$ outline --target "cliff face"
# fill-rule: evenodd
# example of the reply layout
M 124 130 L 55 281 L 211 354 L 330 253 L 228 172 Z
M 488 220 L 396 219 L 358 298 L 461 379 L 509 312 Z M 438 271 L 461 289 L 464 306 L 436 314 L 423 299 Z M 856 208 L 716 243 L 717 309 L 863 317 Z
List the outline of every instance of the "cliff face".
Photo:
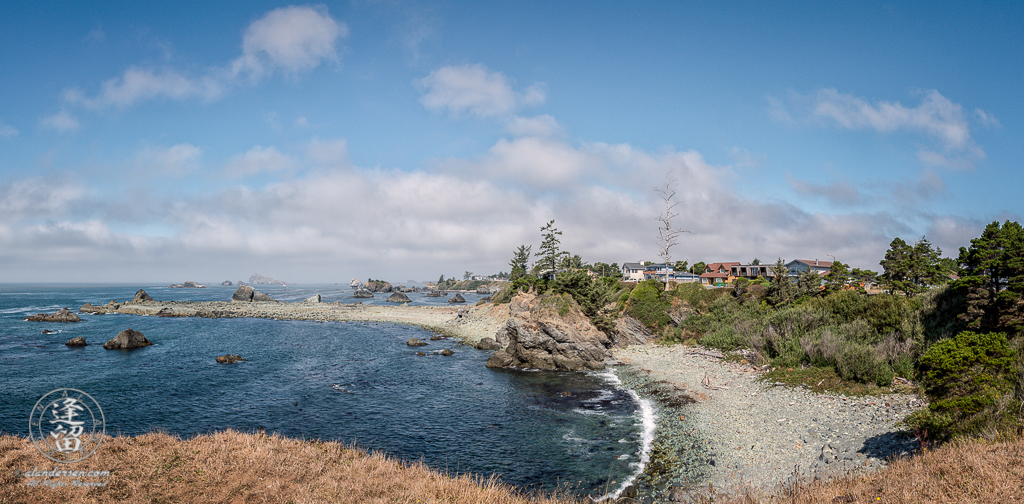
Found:
M 487 362 L 487 367 L 516 367 L 555 370 L 569 370 L 600 369 L 604 367 L 604 361 L 611 356 L 608 348 L 614 344 L 605 334 L 593 326 L 570 296 L 519 294 L 511 302 L 510 310 L 511 316 L 497 339 L 501 341 L 503 335 L 508 341 L 507 349 L 495 351 Z

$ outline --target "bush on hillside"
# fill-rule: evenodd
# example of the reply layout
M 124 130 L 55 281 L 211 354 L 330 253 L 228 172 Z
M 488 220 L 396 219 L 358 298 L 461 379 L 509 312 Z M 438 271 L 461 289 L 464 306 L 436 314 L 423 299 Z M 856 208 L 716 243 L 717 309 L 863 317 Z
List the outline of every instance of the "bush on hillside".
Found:
M 923 387 L 931 402 L 927 409 L 916 412 L 907 419 L 908 424 L 938 439 L 975 434 L 988 426 L 998 427 L 1013 423 L 1019 401 L 1013 397 L 1018 371 L 1015 367 L 1015 353 L 1011 348 L 1004 333 L 979 333 L 964 331 L 951 338 L 937 342 L 919 360 L 919 374 Z
M 626 313 L 639 321 L 655 333 L 660 332 L 672 321 L 668 313 L 671 308 L 671 303 L 664 294 L 661 283 L 654 280 L 646 280 L 639 283 L 630 293 L 625 303 L 625 309 Z

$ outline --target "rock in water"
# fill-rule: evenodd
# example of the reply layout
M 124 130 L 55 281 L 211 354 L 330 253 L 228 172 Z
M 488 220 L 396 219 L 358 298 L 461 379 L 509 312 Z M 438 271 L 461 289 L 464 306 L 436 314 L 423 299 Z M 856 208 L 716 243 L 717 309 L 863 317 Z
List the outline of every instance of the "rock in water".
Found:
M 417 338 L 411 338 L 405 343 L 409 346 L 425 346 L 429 344 Z
M 108 311 L 104 307 L 96 306 L 90 303 L 86 303 L 80 308 L 79 313 L 105 314 Z
M 374 298 L 373 293 L 365 289 L 358 289 L 354 292 L 353 297 L 358 298 Z
M 480 340 L 475 347 L 480 350 L 497 350 L 502 348 L 502 345 L 493 338 L 485 337 Z
M 84 337 L 80 336 L 71 339 L 64 344 L 69 347 L 74 346 L 86 346 L 86 341 Z
M 454 353 L 452 350 L 448 349 L 444 349 L 441 351 L 441 355 L 446 356 L 450 356 L 454 354 Z
M 220 284 L 222 286 L 233 286 L 233 283 L 230 281 L 225 281 Z
M 496 351 L 487 362 L 487 367 L 517 367 L 556 370 L 602 369 L 610 354 L 607 348 L 614 344 L 606 335 L 593 326 L 570 296 L 519 294 L 511 302 L 510 309 L 512 316 L 506 323 L 505 328 L 509 341 L 507 349 Z
M 256 291 L 254 291 L 252 302 L 276 302 L 276 300 L 271 297 L 267 294 Z
M 322 299 L 320 294 L 315 295 L 308 298 L 303 301 L 305 303 L 321 303 Z
M 118 335 L 104 344 L 103 347 L 108 350 L 113 349 L 132 349 L 147 346 L 152 344 L 141 332 L 133 330 L 129 328 L 118 333 Z
M 456 293 L 453 297 L 448 300 L 449 303 L 466 303 L 466 301 L 462 295 L 460 294 L 462 293 Z
M 386 301 L 393 303 L 406 303 L 411 302 L 410 298 L 405 294 L 401 292 L 395 292 L 388 297 Z
M 221 363 L 228 364 L 233 363 L 244 360 L 238 355 L 232 354 L 220 356 L 216 358 L 216 362 Z
M 245 285 L 240 285 L 236 291 L 232 296 L 232 302 L 250 302 L 252 301 L 255 290 L 253 287 Z
M 156 300 L 148 295 L 143 289 L 139 289 L 135 295 L 131 302 L 135 303 L 144 302 L 152 302 Z
M 62 309 L 52 314 L 41 313 L 27 317 L 23 320 L 30 321 L 55 322 L 78 322 L 82 319 L 67 308 L 62 308 Z

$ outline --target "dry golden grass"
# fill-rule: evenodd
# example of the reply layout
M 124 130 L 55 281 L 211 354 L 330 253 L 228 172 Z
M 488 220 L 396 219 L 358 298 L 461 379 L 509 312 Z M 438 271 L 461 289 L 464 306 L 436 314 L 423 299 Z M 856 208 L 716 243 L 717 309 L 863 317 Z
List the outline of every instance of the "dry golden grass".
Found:
M 0 503 L 41 502 L 104 503 L 112 502 L 149 503 L 382 503 L 488 503 L 507 504 L 531 502 L 549 504 L 576 502 L 571 499 L 540 495 L 525 496 L 498 481 L 465 476 L 448 477 L 419 463 L 403 463 L 334 442 L 308 442 L 278 436 L 227 431 L 185 440 L 160 433 L 152 433 L 136 437 L 117 437 L 106 439 L 94 455 L 81 463 L 57 464 L 43 457 L 26 438 L 0 435 Z M 41 470 L 112 471 L 106 487 L 91 488 L 73 487 L 57 488 L 31 487 L 26 484 L 30 478 L 16 475 L 15 471 L 30 471 L 37 467 Z M 74 477 L 50 478 L 71 484 Z M 80 478 L 84 481 L 103 481 L 96 478 Z
M 114 470 L 106 488 L 35 488 L 25 485 L 30 478 L 15 476 L 15 470 L 50 469 L 58 465 L 44 458 L 26 438 L 0 435 L 0 504 L 42 502 L 104 503 L 108 502 L 187 503 L 432 503 L 578 503 L 568 496 L 523 495 L 496 481 L 463 476 L 449 477 L 417 463 L 407 464 L 332 442 L 308 442 L 281 437 L 228 431 L 186 440 L 159 433 L 107 439 L 98 452 L 86 461 L 55 468 L 82 471 Z M 721 495 L 707 489 L 696 489 L 690 496 L 695 502 L 735 504 L 833 504 L 1015 503 L 1024 502 L 1024 437 L 1002 442 L 959 441 L 904 459 L 893 461 L 886 470 L 870 475 L 802 485 L 791 491 L 762 497 Z M 73 478 L 52 478 L 70 483 Z
M 995 442 L 979 441 L 955 441 L 939 448 L 924 451 L 916 456 L 892 461 L 886 470 L 863 476 L 846 478 L 829 482 L 818 482 L 802 485 L 790 491 L 764 497 L 715 495 L 704 490 L 695 502 L 712 502 L 726 504 L 763 504 L 767 503 L 818 504 L 863 504 L 874 503 L 897 504 L 962 503 L 966 504 L 1024 503 L 1024 437 L 1007 441 Z

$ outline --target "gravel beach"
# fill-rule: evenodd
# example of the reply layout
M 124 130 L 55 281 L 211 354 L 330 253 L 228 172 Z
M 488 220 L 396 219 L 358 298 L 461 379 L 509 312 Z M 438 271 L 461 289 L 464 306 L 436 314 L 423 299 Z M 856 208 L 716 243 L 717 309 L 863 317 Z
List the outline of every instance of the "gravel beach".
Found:
M 770 490 L 798 479 L 826 478 L 853 471 L 871 471 L 885 466 L 889 457 L 908 455 L 917 449 L 917 441 L 902 431 L 898 423 L 912 411 L 926 405 L 920 397 L 902 394 L 866 397 L 821 394 L 760 381 L 760 373 L 748 365 L 725 362 L 716 351 L 678 345 L 666 346 L 651 344 L 618 349 L 615 353 L 620 365 L 615 368 L 624 385 L 656 400 L 659 415 L 651 464 L 636 484 L 640 502 L 685 501 L 689 489 L 713 487 L 729 492 Z

